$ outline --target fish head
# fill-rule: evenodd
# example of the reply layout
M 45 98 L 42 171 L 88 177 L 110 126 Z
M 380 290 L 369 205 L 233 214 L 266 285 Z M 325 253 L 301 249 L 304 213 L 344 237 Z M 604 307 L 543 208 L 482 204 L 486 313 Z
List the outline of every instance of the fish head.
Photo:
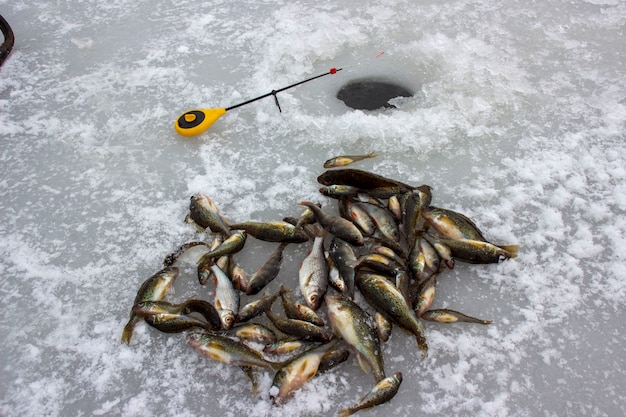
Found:
M 191 202 L 195 204 L 198 204 L 207 209 L 217 212 L 217 207 L 213 201 L 207 195 L 200 192 L 198 192 L 191 197 Z
M 397 372 L 390 377 L 395 381 L 396 386 L 402 382 L 403 378 L 403 376 L 401 372 L 399 371 Z

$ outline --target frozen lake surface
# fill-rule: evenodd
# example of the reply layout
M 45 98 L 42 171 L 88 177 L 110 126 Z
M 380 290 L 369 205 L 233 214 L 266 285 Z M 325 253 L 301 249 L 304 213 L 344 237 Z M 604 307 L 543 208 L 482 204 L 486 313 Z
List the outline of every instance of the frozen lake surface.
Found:
M 201 238 L 184 220 L 192 193 L 206 192 L 228 219 L 270 221 L 301 212 L 297 202 L 307 198 L 331 207 L 334 203 L 319 194 L 316 180 L 326 159 L 343 154 L 379 154 L 354 166 L 415 185 L 433 186 L 433 203 L 471 216 L 492 241 L 521 246 L 518 258 L 495 265 L 460 264 L 441 275 L 434 304 L 495 321 L 491 326 L 423 322 L 430 349 L 423 360 L 413 338 L 396 328 L 384 348 L 387 374 L 402 370 L 404 381 L 392 402 L 361 415 L 416 416 L 626 416 L 626 261 L 626 3 L 618 0 L 528 1 L 318 1 L 95 1 L 65 2 L 0 0 L 0 12 L 13 27 L 17 44 L 0 71 L 0 273 L 0 377 L 0 414 L 4 416 L 159 415 L 194 416 L 331 416 L 372 388 L 372 378 L 361 371 L 354 358 L 306 385 L 284 407 L 272 407 L 267 394 L 273 376 L 264 372 L 260 397 L 252 397 L 249 382 L 239 369 L 208 360 L 189 348 L 182 335 L 161 333 L 140 323 L 129 347 L 119 341 L 139 284 L 160 269 L 163 258 L 181 244 Z M 202 135 L 190 139 L 177 135 L 172 126 L 179 114 L 194 107 L 226 107 L 327 71 L 334 66 L 344 70 L 279 94 L 281 114 L 270 97 L 227 113 Z M 334 96 L 345 82 L 370 77 L 398 82 L 417 94 L 394 101 L 395 108 L 370 113 L 350 109 Z M 191 265 L 186 265 L 169 300 L 181 301 L 193 294 L 210 299 L 212 286 L 199 287 Z M 283 270 L 270 289 L 282 283 L 296 288 L 298 267 L 309 246 L 288 245 Z M 237 260 L 250 275 L 276 246 L 251 239 Z

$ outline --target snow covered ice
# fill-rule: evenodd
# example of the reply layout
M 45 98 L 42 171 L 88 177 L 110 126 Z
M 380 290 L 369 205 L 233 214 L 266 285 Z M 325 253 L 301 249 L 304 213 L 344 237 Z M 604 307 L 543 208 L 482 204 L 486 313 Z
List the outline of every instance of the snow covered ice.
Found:
M 626 296 L 626 3 L 617 0 L 523 1 L 321 1 L 159 2 L 126 0 L 65 2 L 0 0 L 0 13 L 11 24 L 17 41 L 12 53 L 0 70 L 0 259 L 1 354 L 0 414 L 4 416 L 48 416 L 91 415 L 330 416 L 370 391 L 373 379 L 360 370 L 353 356 L 341 366 L 309 383 L 281 408 L 272 407 L 268 392 L 272 376 L 264 372 L 261 398 L 253 398 L 245 375 L 239 369 L 201 358 L 180 335 L 168 335 L 138 324 L 130 347 L 119 343 L 138 285 L 159 269 L 164 256 L 198 235 L 184 220 L 192 193 L 200 191 L 210 196 L 228 219 L 266 221 L 300 213 L 300 199 L 334 204 L 319 194 L 316 180 L 326 159 L 343 154 L 379 154 L 354 166 L 411 184 L 433 186 L 433 203 L 469 215 L 493 242 L 521 245 L 518 258 L 496 265 L 459 264 L 439 278 L 434 308 L 450 308 L 495 322 L 490 325 L 424 323 L 430 354 L 423 360 L 413 338 L 396 328 L 384 348 L 387 375 L 400 370 L 405 378 L 394 400 L 362 415 L 425 416 L 617 416 L 626 414 L 626 323 L 623 319 Z M 172 124 L 183 111 L 199 107 L 226 107 L 327 71 L 333 66 L 345 70 L 278 94 L 283 112 L 279 113 L 271 97 L 227 113 L 202 135 L 190 139 L 176 135 Z M 342 84 L 365 77 L 384 78 L 402 84 L 417 94 L 394 100 L 395 109 L 367 112 L 350 109 L 335 97 Z M 270 288 L 289 281 L 296 288 L 298 264 L 306 252 L 305 246 L 288 245 L 282 271 Z M 193 294 L 208 298 L 211 287 L 198 287 L 190 263 L 178 279 L 172 301 L 181 301 Z M 252 240 L 238 261 L 251 274 L 275 245 Z

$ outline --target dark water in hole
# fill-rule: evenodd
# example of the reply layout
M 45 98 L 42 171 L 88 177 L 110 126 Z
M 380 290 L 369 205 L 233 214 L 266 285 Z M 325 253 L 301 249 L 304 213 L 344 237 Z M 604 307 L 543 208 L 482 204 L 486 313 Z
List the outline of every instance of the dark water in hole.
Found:
M 395 108 L 395 106 L 389 103 L 389 100 L 398 97 L 410 97 L 414 94 L 404 87 L 387 81 L 367 80 L 349 82 L 339 90 L 336 97 L 341 100 L 350 108 L 364 110 L 374 110 L 384 108 Z

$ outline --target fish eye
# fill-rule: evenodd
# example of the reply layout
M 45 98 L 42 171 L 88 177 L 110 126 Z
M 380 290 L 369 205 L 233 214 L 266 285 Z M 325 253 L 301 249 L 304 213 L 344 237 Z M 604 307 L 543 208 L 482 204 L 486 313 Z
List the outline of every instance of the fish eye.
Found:
M 318 299 L 317 295 L 311 295 L 310 298 L 311 303 L 315 304 L 316 303 Z

